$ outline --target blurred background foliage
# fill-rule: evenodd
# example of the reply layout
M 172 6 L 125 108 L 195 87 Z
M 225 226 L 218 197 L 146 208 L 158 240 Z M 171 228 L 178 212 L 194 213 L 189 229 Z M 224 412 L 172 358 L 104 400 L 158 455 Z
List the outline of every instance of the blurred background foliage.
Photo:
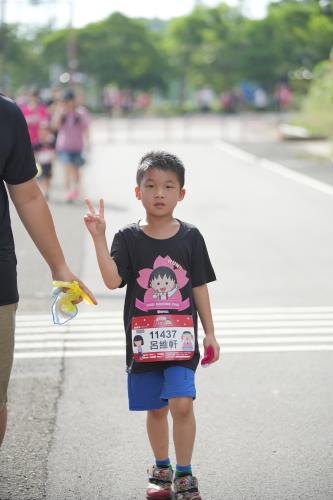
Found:
M 179 110 L 184 110 L 191 93 L 208 86 L 216 95 L 238 88 L 245 82 L 260 86 L 270 96 L 274 96 L 274 90 L 279 82 L 287 82 L 296 96 L 294 101 L 305 119 L 315 107 L 318 113 L 323 105 L 325 115 L 333 116 L 332 73 L 332 63 L 329 59 L 333 44 L 333 2 L 328 0 L 282 0 L 271 2 L 265 18 L 258 20 L 247 18 L 239 9 L 223 3 L 211 9 L 200 4 L 188 15 L 165 21 L 157 19 L 133 19 L 119 13 L 114 13 L 104 20 L 87 25 L 79 29 L 56 29 L 51 25 L 29 31 L 23 26 L 2 23 L 0 33 L 0 84 L 2 89 L 13 95 L 23 86 L 37 85 L 43 88 L 58 85 L 63 73 L 75 74 L 76 82 L 91 87 L 98 93 L 107 85 L 128 89 L 132 92 L 143 91 L 150 92 L 171 103 Z
M 315 69 L 313 78 L 311 82 L 309 90 L 301 105 L 300 111 L 291 119 L 294 125 L 305 127 L 313 136 L 324 137 L 329 137 L 333 138 L 333 51 L 332 51 L 330 60 L 318 64 Z

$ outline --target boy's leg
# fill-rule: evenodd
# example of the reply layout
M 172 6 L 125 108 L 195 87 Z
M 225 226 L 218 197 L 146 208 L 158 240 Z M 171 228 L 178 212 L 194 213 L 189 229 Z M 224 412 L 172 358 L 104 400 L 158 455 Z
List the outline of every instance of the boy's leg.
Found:
M 168 399 L 170 411 L 173 419 L 173 436 L 177 461 L 176 472 L 174 483 L 175 496 L 176 500 L 202 500 L 198 488 L 198 482 L 196 478 L 192 476 L 191 461 L 195 438 L 196 430 L 196 425 L 193 407 L 193 400 L 196 396 L 196 392 L 194 378 L 194 371 L 188 368 L 175 366 L 165 370 L 165 382 L 161 397 Z
M 164 370 L 164 384 L 161 397 L 169 401 L 169 406 L 173 421 L 173 435 L 177 461 L 177 465 L 186 466 L 190 464 L 193 450 L 196 428 L 195 419 L 193 409 L 193 400 L 196 396 L 195 379 L 195 372 L 188 368 L 181 366 L 172 366 Z
M 171 488 L 173 476 L 172 468 L 168 466 L 168 424 L 167 420 L 168 408 L 168 403 L 161 400 L 160 395 L 164 380 L 162 370 L 154 370 L 156 371 L 128 375 L 128 388 L 129 406 L 130 410 L 138 411 L 147 410 L 147 429 L 148 435 L 156 461 L 156 464 L 148 472 L 149 477 L 146 492 L 146 498 L 150 500 L 158 499 L 170 499 L 172 494 Z M 164 465 L 160 466 L 161 462 Z
M 150 500 L 159 499 L 171 499 L 172 495 L 172 488 L 173 472 L 171 467 L 168 453 L 169 445 L 169 434 L 167 417 L 169 409 L 167 405 L 167 407 L 155 410 L 149 410 L 147 413 L 147 431 L 148 435 L 155 459 L 155 465 L 148 470 L 148 483 L 146 491 L 146 498 Z
M 196 427 L 195 419 L 193 409 L 193 399 L 186 397 L 177 397 L 169 400 L 170 411 L 173 418 L 173 435 L 177 461 L 176 472 L 174 483 L 175 499 L 180 500 L 186 499 L 191 500 L 201 500 L 201 496 L 198 489 L 198 481 L 192 474 L 191 461 L 194 443 L 195 439 Z
M 173 437 L 175 448 L 177 464 L 181 466 L 187 466 L 191 463 L 196 431 L 196 424 L 193 409 L 193 401 L 192 397 L 178 397 L 169 399 L 169 404 L 170 410 L 173 420 Z
M 147 431 L 150 443 L 156 460 L 164 460 L 168 458 L 169 438 L 169 433 L 167 415 L 168 415 L 169 407 L 166 407 L 154 410 L 147 410 Z

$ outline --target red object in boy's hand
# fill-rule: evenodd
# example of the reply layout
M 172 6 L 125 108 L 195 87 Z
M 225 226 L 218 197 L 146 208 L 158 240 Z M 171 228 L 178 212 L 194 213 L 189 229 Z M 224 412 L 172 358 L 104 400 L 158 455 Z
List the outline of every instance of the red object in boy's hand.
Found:
M 207 347 L 207 348 L 205 356 L 202 358 L 201 363 L 202 367 L 208 367 L 214 358 L 214 349 L 211 345 Z

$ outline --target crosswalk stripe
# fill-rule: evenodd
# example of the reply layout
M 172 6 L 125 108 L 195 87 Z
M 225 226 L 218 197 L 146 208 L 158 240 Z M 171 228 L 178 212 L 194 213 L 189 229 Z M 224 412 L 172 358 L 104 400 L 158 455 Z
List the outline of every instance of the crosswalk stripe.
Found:
M 229 348 L 227 347 L 222 350 L 222 354 L 241 353 L 260 353 L 295 352 L 308 352 L 329 351 L 333 351 L 333 345 L 321 344 L 323 345 L 303 346 L 295 345 L 286 346 L 282 345 L 274 347 L 266 346 L 251 346 L 235 347 Z M 15 355 L 15 359 L 36 359 L 41 358 L 45 359 L 52 358 L 58 358 L 65 357 L 63 358 L 82 357 L 106 357 L 125 356 L 125 350 L 104 350 L 74 351 L 55 351 L 30 353 L 18 353 Z
M 232 322 L 228 321 L 214 322 L 216 330 L 220 329 L 224 331 L 227 330 L 243 330 L 253 329 L 253 330 L 266 328 L 277 329 L 281 329 L 284 327 L 290 327 L 295 329 L 312 328 L 310 327 L 321 328 L 328 327 L 333 328 L 333 321 L 327 321 L 318 319 L 320 320 L 298 321 L 274 321 L 253 322 L 241 323 L 237 321 Z M 107 323 L 97 324 L 96 323 L 89 325 L 90 324 L 80 325 L 75 324 L 65 327 L 49 325 L 41 326 L 39 325 L 35 326 L 32 324 L 25 327 L 21 326 L 17 326 L 16 330 L 17 334 L 22 333 L 36 333 L 44 331 L 48 331 L 54 333 L 58 332 L 75 331 L 80 332 L 99 331 L 107 329 L 109 331 L 123 331 L 123 324 L 117 324 Z
M 216 308 L 212 310 L 214 318 L 219 316 L 224 317 L 231 315 L 248 315 L 252 316 L 256 314 L 262 315 L 265 314 L 277 314 L 294 315 L 298 313 L 303 315 L 314 314 L 333 314 L 333 306 L 310 306 L 306 307 L 298 306 L 296 307 L 264 307 L 242 308 Z M 75 321 L 86 320 L 90 318 L 94 320 L 104 318 L 123 318 L 123 312 L 118 310 L 118 311 L 85 312 L 80 313 L 75 319 Z M 50 314 L 19 314 L 17 316 L 17 322 L 21 322 L 43 320 L 50 323 Z
M 311 336 L 333 337 L 333 328 L 319 328 L 317 329 L 300 329 L 282 329 L 276 330 L 268 329 L 262 330 L 252 329 L 247 331 L 245 330 L 234 331 L 226 330 L 216 330 L 215 334 L 217 338 L 226 339 L 231 338 L 246 337 L 251 338 L 258 337 L 265 338 L 271 335 L 278 335 L 280 339 L 292 335 L 296 337 L 307 338 Z M 71 333 L 64 333 L 58 334 L 47 332 L 49 333 L 27 334 L 22 333 L 16 336 L 16 345 L 21 342 L 62 340 L 66 341 L 79 339 L 86 340 L 101 340 L 106 339 L 115 340 L 119 339 L 124 340 L 125 336 L 123 332 L 113 333 L 105 332 L 101 333 L 97 332 Z M 203 332 L 199 329 L 199 338 L 203 336 Z
M 316 352 L 333 350 L 333 306 L 315 307 L 245 308 L 213 309 L 213 315 L 217 339 L 222 347 L 222 353 Z M 125 356 L 125 339 L 122 316 L 122 311 L 109 312 L 81 313 L 70 322 L 64 325 L 53 325 L 49 315 L 18 315 L 15 342 L 15 359 L 27 359 L 71 357 Z M 203 331 L 199 328 L 199 342 L 202 343 Z
M 65 342 L 66 348 L 91 347 L 124 347 L 125 340 L 121 341 L 113 340 L 96 340 L 92 339 L 83 341 L 82 340 L 68 341 L 64 342 L 60 340 L 58 341 L 52 340 L 44 342 L 21 342 L 16 345 L 16 349 L 39 349 L 47 347 L 48 348 L 61 348 Z M 281 339 L 278 337 L 273 337 L 266 339 L 256 337 L 250 339 L 246 338 L 228 339 L 221 339 L 217 338 L 218 341 L 221 341 L 222 345 L 245 344 L 268 344 L 281 343 Z M 333 336 L 330 338 L 320 336 L 316 337 L 291 337 L 287 339 L 284 339 L 284 343 L 289 343 L 322 342 L 333 343 Z

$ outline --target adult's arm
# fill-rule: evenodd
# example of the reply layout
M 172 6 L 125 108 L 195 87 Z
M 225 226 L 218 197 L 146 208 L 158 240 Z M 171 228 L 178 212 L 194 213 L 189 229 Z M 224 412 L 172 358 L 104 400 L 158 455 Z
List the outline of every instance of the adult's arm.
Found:
M 36 180 L 34 179 L 20 184 L 7 184 L 10 195 L 19 216 L 30 236 L 41 254 L 49 266 L 54 280 L 67 281 L 78 280 L 80 284 L 96 304 L 96 301 L 89 289 L 70 270 L 67 264 L 58 239 L 50 210 L 40 189 Z

